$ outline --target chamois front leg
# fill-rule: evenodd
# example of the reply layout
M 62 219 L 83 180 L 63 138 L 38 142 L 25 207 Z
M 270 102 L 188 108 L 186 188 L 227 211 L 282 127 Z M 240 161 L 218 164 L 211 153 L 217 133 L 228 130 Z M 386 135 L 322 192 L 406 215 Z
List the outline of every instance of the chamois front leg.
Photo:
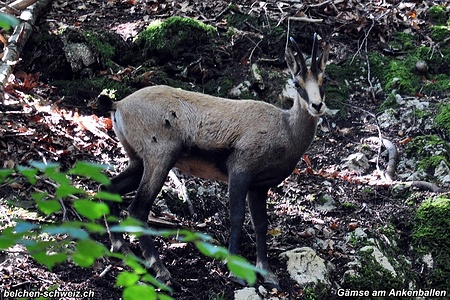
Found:
M 141 159 L 136 158 L 130 160 L 128 167 L 118 175 L 116 177 L 112 178 L 109 186 L 101 185 L 100 189 L 112 193 L 116 193 L 122 196 L 123 195 L 137 189 L 141 180 L 143 173 L 144 168 L 143 163 Z M 116 232 L 109 232 L 111 243 L 111 251 L 119 252 L 120 251 L 125 254 L 131 254 L 132 252 L 128 245 L 123 238 L 122 233 Z M 111 215 L 119 219 L 120 211 L 119 203 L 113 201 L 109 201 L 108 203 L 110 210 Z
M 141 221 L 147 227 L 148 216 L 154 201 L 162 187 L 166 179 L 168 174 L 174 163 L 173 158 L 176 156 L 166 155 L 167 161 L 162 158 L 154 155 L 160 159 L 155 159 L 144 160 L 144 172 L 135 197 L 129 207 L 129 212 L 131 216 Z M 168 282 L 171 277 L 170 273 L 164 265 L 155 247 L 152 236 L 143 235 L 139 237 L 139 242 L 142 253 L 150 268 L 154 271 L 156 278 L 163 282 Z
M 233 254 L 238 254 L 244 221 L 245 219 L 246 195 L 249 187 L 250 177 L 246 174 L 239 173 L 237 174 L 229 174 L 229 187 L 228 185 L 229 192 L 230 220 L 231 227 L 230 231 L 229 252 Z M 229 275 L 231 280 L 245 286 L 245 282 L 232 274 Z
M 263 269 L 268 273 L 264 277 L 264 281 L 268 287 L 280 290 L 279 281 L 275 274 L 270 270 L 267 252 L 267 243 L 266 239 L 268 227 L 267 212 L 266 204 L 268 188 L 262 187 L 258 188 L 254 188 L 250 189 L 247 195 L 252 221 L 256 236 L 257 258 L 256 267 Z

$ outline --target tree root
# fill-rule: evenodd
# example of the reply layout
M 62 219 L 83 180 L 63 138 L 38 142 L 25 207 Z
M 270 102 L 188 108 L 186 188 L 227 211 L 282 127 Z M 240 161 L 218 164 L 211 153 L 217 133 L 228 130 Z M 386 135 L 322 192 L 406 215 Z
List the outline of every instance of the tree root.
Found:
M 399 181 L 395 180 L 396 174 L 397 165 L 398 157 L 398 152 L 396 147 L 394 143 L 387 139 L 373 136 L 364 140 L 370 142 L 378 142 L 381 148 L 381 144 L 387 149 L 388 153 L 388 163 L 384 175 L 385 180 L 388 185 L 404 185 L 408 187 L 412 187 L 416 188 L 420 190 L 429 191 L 436 193 L 448 192 L 448 190 L 440 187 L 433 183 L 425 181 Z M 381 138 L 381 143 L 379 142 Z

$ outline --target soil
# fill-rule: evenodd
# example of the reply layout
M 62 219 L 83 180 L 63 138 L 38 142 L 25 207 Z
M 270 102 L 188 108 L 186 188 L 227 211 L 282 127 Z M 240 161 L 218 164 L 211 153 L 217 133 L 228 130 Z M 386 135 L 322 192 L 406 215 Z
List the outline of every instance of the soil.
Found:
M 290 21 L 290 32 L 303 42 L 305 49 L 311 49 L 310 37 L 314 31 L 325 37 L 334 46 L 330 60 L 332 64 L 338 64 L 358 51 L 364 36 L 372 41 L 370 48 L 382 50 L 385 46 L 382 41 L 390 31 L 410 26 L 397 23 L 381 22 L 371 28 L 371 20 L 360 15 L 364 10 L 354 0 L 346 7 L 334 7 L 349 18 L 330 17 L 334 8 L 326 4 L 308 7 L 289 0 L 281 7 L 265 2 L 242 1 L 230 10 L 228 1 L 154 1 L 55 1 L 52 7 L 36 26 L 36 33 L 55 34 L 60 28 L 67 26 L 76 31 L 114 32 L 122 37 L 120 52 L 113 59 L 124 71 L 127 67 L 137 71 L 139 65 L 129 56 L 135 54 L 132 44 L 132 36 L 154 20 L 175 15 L 195 17 L 218 28 L 220 33 L 211 47 L 199 47 L 188 56 L 171 60 L 154 58 L 155 70 L 163 69 L 174 78 L 198 91 L 203 91 L 207 83 L 227 74 L 235 85 L 251 77 L 249 72 L 250 56 L 267 70 L 282 71 L 285 67 L 283 60 L 287 15 L 326 20 L 320 23 Z M 350 246 L 342 247 L 318 248 L 314 237 L 306 233 L 310 228 L 314 229 L 318 238 L 338 244 L 345 240 L 347 234 L 358 228 L 368 229 L 379 237 L 383 236 L 381 229 L 392 225 L 404 240 L 398 246 L 404 250 L 404 256 L 411 257 L 409 241 L 415 207 L 432 193 L 427 191 L 405 190 L 404 194 L 394 192 L 389 185 L 369 184 L 370 178 L 377 177 L 377 165 L 372 161 L 365 175 L 343 170 L 342 159 L 355 152 L 364 138 L 379 135 L 371 113 L 377 111 L 383 99 L 355 87 L 343 114 L 324 117 L 318 129 L 317 137 L 294 173 L 281 184 L 270 191 L 268 208 L 270 225 L 268 244 L 271 267 L 279 278 L 283 291 L 272 292 L 278 299 L 303 299 L 304 288 L 291 279 L 286 270 L 286 263 L 278 256 L 284 251 L 303 246 L 315 248 L 321 257 L 335 265 L 331 280 L 339 284 L 344 267 L 355 253 Z M 31 125 L 31 115 L 17 113 L 12 128 L 31 127 L 45 137 L 41 139 L 18 135 L 10 136 L 1 143 L 13 149 L 14 157 L 1 157 L 5 162 L 20 165 L 32 160 L 57 160 L 63 168 L 70 168 L 78 159 L 114 165 L 114 170 L 109 171 L 111 176 L 124 168 L 127 160 L 116 142 L 87 131 L 77 132 L 77 122 L 70 119 L 56 122 L 51 120 L 45 126 L 37 120 Z M 88 269 L 78 267 L 71 263 L 59 264 L 50 272 L 36 263 L 18 247 L 17 254 L 1 255 L 2 287 L 21 289 L 38 286 L 44 289 L 56 284 L 62 290 L 91 290 L 95 292 L 95 299 L 120 299 L 122 290 L 114 285 L 117 274 L 124 269 L 117 260 L 101 260 Z M 156 238 L 156 244 L 173 278 L 173 299 L 233 299 L 234 291 L 241 286 L 228 280 L 226 267 L 220 263 L 204 256 L 191 244 L 181 244 L 170 239 Z M 68 89 L 55 83 L 61 79 L 78 79 L 82 75 L 71 70 L 55 40 L 39 41 L 33 38 L 26 47 L 22 63 L 15 69 L 29 74 L 40 73 L 37 87 L 31 91 L 20 92 L 33 94 L 47 105 L 57 105 L 62 114 L 92 115 L 86 104 L 102 91 L 94 89 L 80 90 L 78 96 L 65 94 Z M 188 228 L 209 234 L 221 245 L 228 245 L 229 225 L 226 185 L 180 175 L 188 190 L 197 215 L 192 217 L 185 203 L 180 203 L 173 189 L 173 183 L 168 182 L 160 198 L 164 198 L 175 218 L 170 220 L 178 228 Z M 255 245 L 251 221 L 247 219 L 240 253 L 251 262 L 255 261 Z M 225 16 L 238 15 L 244 18 L 233 41 L 223 33 L 229 29 Z M 263 99 L 279 93 L 281 89 L 279 82 L 272 82 L 263 90 L 252 87 L 254 97 Z M 318 202 L 325 196 L 331 196 L 337 208 L 330 211 L 317 210 Z M 189 65 L 199 57 L 201 71 L 189 70 L 190 78 L 179 78 L 180 69 Z M 0 195 L 26 195 L 29 191 L 1 185 Z M 146 82 L 142 78 L 131 83 L 132 88 L 161 83 L 157 77 L 149 77 Z M 92 69 L 94 76 L 114 76 L 100 63 Z M 386 131 L 382 134 L 395 142 L 401 140 L 396 131 Z M 405 194 L 415 194 L 415 202 L 411 205 L 404 201 Z M 155 206 L 155 217 L 164 218 L 164 210 Z M 82 185 L 89 190 L 98 189 L 92 183 L 86 182 Z M 387 159 L 383 153 L 380 164 L 382 169 L 386 167 Z M 108 245 L 108 237 L 99 235 L 98 240 Z M 278 100 L 269 101 L 285 107 L 290 105 Z M 132 244 L 134 252 L 140 253 L 135 240 Z M 109 265 L 113 267 L 104 275 L 98 276 Z M 328 299 L 336 298 L 336 294 L 330 290 Z M 38 112 L 39 117 L 46 116 L 45 112 Z M 260 35 L 266 37 L 258 43 Z M 404 12 L 397 6 L 399 15 Z M 222 65 L 217 69 L 218 58 Z M 220 57 L 208 57 L 212 53 Z

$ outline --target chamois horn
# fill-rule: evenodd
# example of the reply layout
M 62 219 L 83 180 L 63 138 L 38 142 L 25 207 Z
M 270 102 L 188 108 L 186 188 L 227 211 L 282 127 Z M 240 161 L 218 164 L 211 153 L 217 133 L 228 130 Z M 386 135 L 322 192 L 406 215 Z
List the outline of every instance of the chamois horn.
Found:
M 318 43 L 317 38 L 317 34 L 315 33 L 314 32 L 313 43 L 311 58 L 311 72 L 312 70 L 313 74 L 317 74 L 318 70 L 318 66 L 319 62 L 317 61 Z
M 294 48 L 294 49 L 297 53 L 297 57 L 300 63 L 301 69 L 301 71 L 303 75 L 305 74 L 307 70 L 307 66 L 303 55 L 300 49 L 300 48 L 296 42 L 293 37 L 290 37 L 290 42 L 293 44 Z

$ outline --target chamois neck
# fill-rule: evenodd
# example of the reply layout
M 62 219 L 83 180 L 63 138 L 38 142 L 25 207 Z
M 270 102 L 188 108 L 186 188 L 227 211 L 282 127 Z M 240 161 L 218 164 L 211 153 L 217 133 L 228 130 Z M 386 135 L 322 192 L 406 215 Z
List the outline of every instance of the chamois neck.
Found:
M 293 140 L 299 141 L 299 144 L 306 146 L 305 151 L 306 149 L 312 141 L 315 135 L 318 119 L 318 117 L 313 116 L 309 113 L 305 103 L 301 100 L 298 94 L 294 100 L 292 108 L 288 110 L 289 118 L 289 122 L 292 129 L 292 135 Z

